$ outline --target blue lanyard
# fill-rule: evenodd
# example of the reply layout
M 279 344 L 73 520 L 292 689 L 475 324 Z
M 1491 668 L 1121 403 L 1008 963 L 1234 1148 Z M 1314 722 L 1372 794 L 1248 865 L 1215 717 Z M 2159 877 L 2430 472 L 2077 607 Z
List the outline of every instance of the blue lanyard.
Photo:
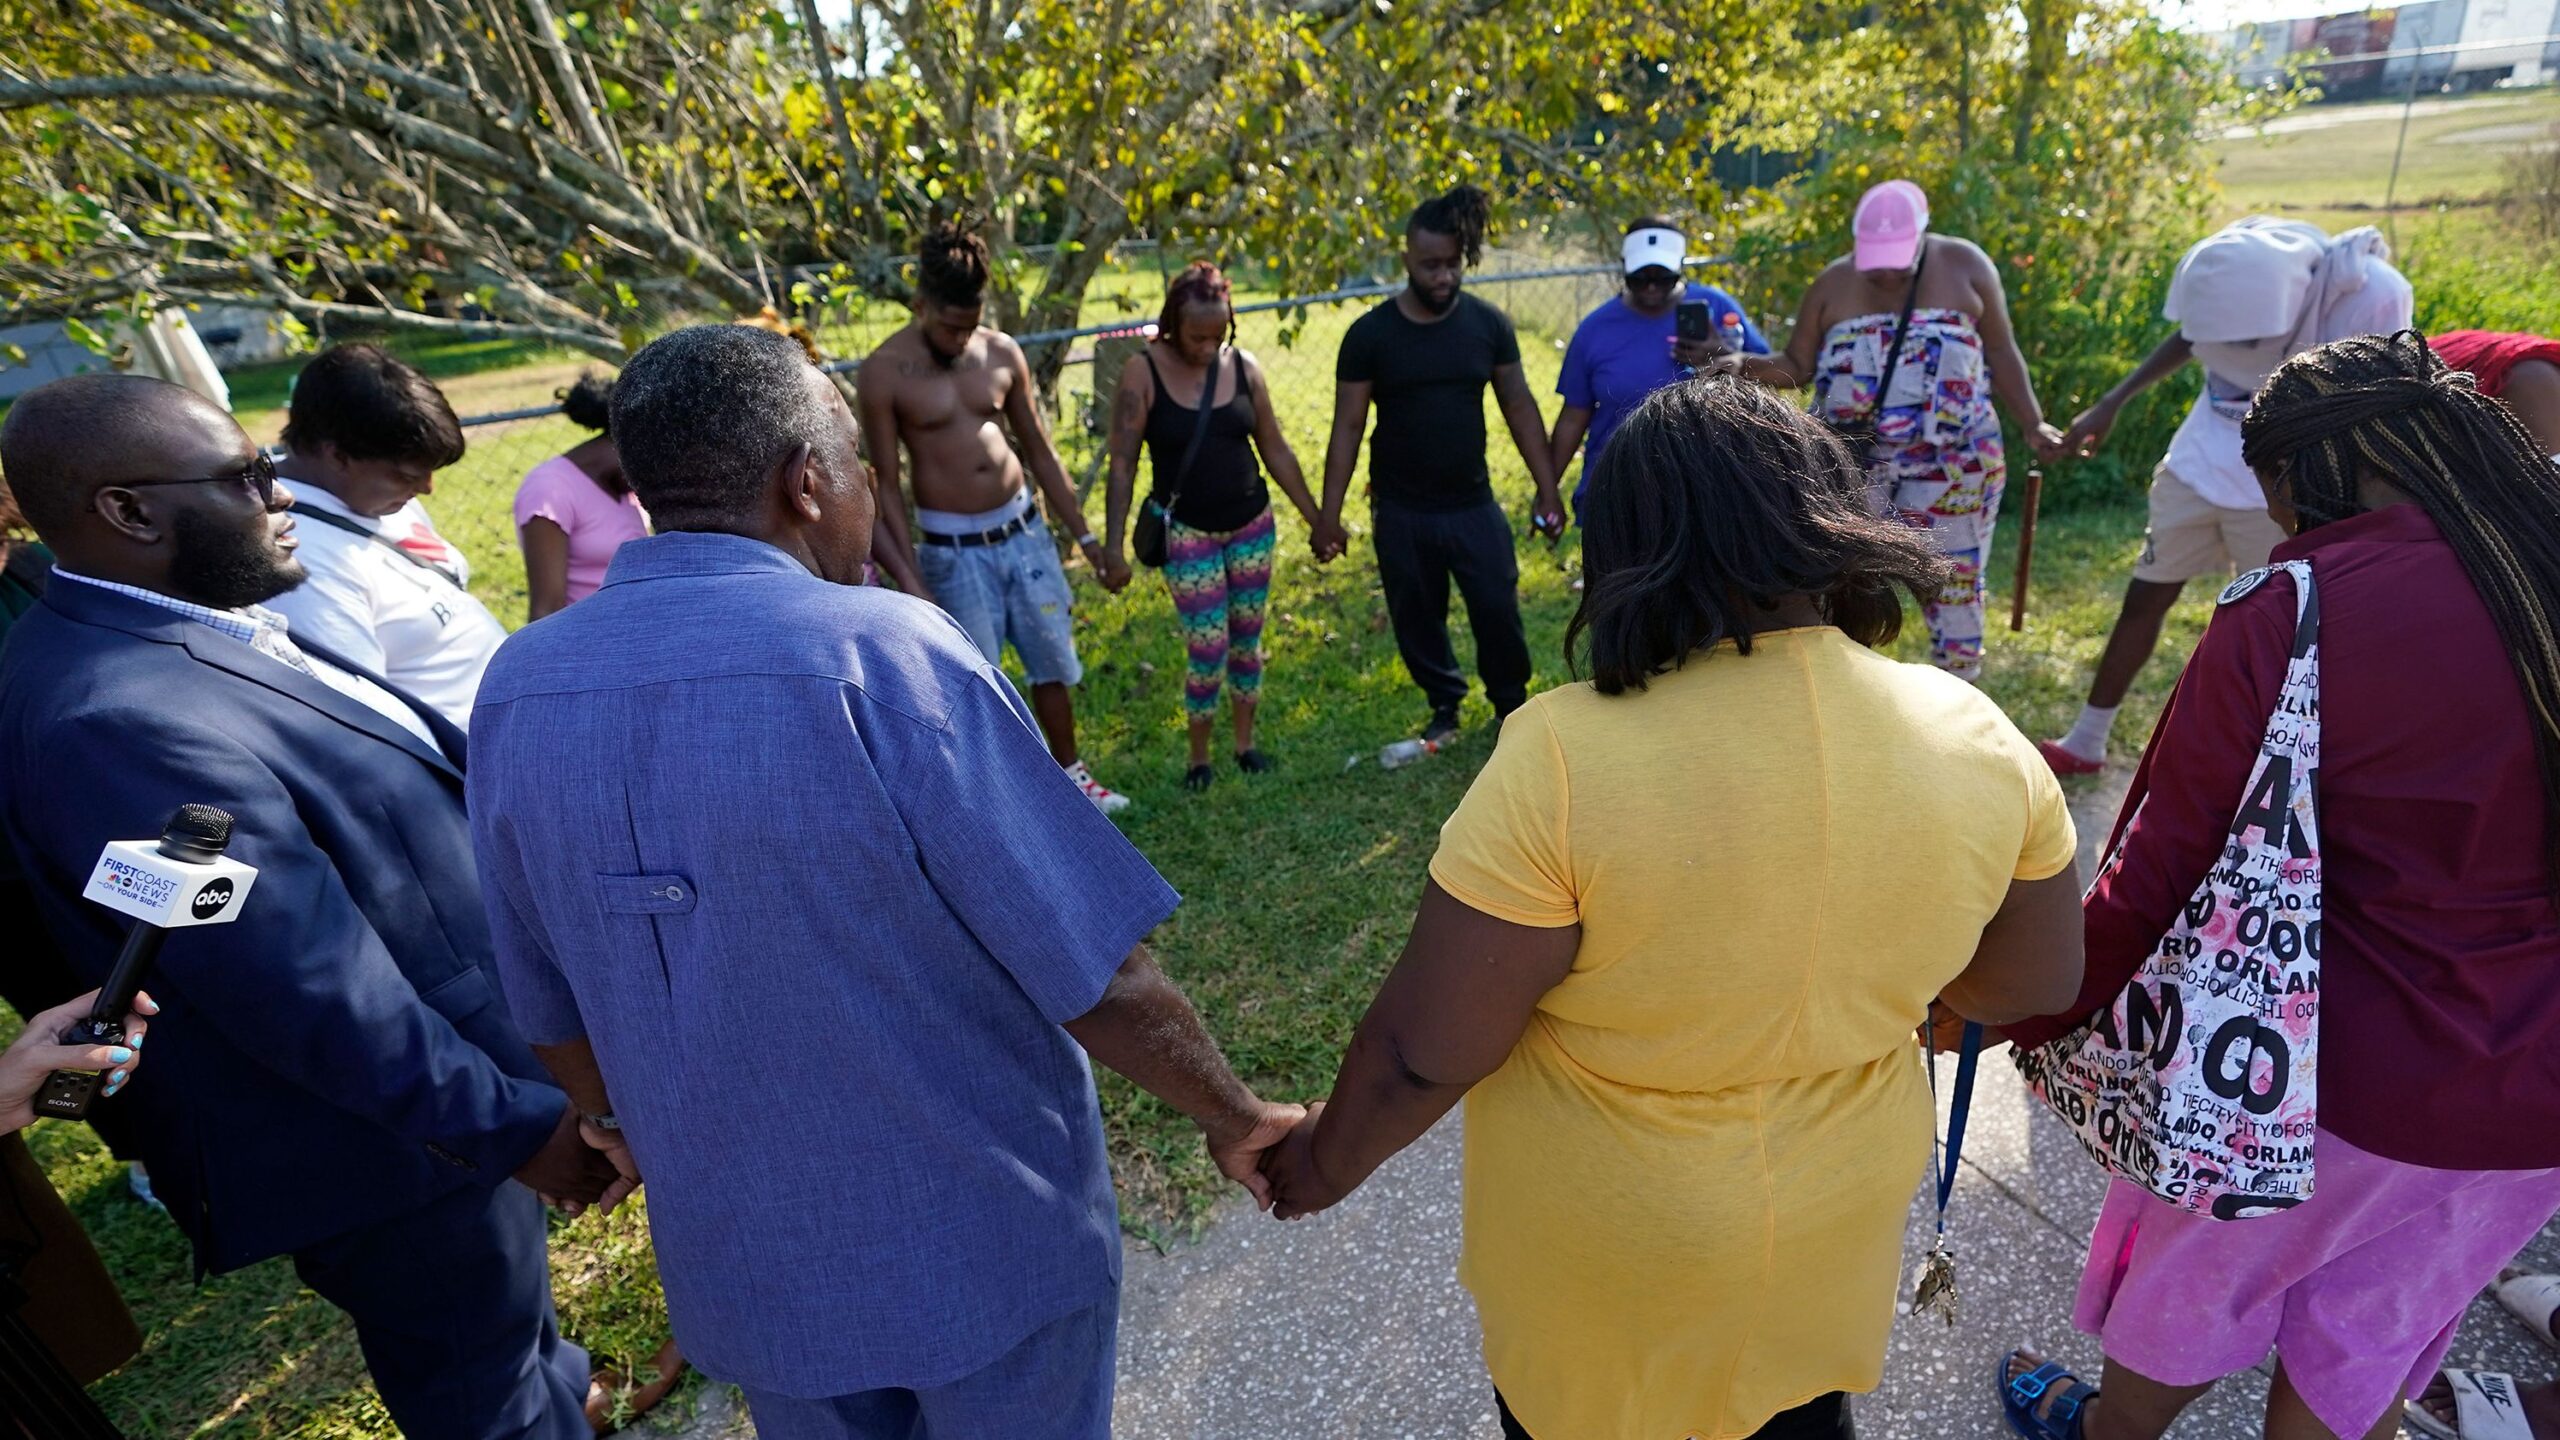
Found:
M 1949 1120 L 1941 1164 L 1933 1120 L 1933 1167 L 1936 1173 L 1937 1234 L 1942 1241 L 1946 1230 L 1946 1213 L 1955 1183 L 1983 1037 L 1983 1025 L 1969 1020 L 1963 1028 Z M 1927 1057 L 1933 1101 L 1937 1092 L 1936 1052 L 1932 1049 Z

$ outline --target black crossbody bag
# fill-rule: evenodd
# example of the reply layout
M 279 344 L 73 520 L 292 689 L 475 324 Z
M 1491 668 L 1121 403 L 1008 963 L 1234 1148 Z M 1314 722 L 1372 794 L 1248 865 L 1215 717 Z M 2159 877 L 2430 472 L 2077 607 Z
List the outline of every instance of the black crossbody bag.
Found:
M 1928 258 L 1927 242 L 1924 236 L 1918 264 L 1896 324 L 1894 335 L 1879 380 L 1875 406 L 1867 415 L 1855 419 L 1823 421 L 1852 449 L 1862 467 L 1872 463 L 1881 420 L 1904 346 Z
M 1223 346 L 1209 365 L 1191 438 L 1173 478 L 1171 491 L 1160 503 L 1153 491 L 1142 505 L 1132 533 L 1132 551 L 1139 564 L 1152 568 L 1161 568 L 1167 559 L 1167 527 L 1183 486 L 1203 444 L 1210 422 L 1214 395 L 1224 357 Z

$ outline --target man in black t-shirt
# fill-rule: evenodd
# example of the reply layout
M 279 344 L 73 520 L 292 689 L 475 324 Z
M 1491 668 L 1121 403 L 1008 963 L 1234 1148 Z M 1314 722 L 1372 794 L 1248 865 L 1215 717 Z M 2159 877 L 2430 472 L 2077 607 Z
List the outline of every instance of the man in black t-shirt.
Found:
M 1517 562 L 1510 525 L 1490 486 L 1483 395 L 1489 384 L 1536 488 L 1532 524 L 1550 537 L 1562 534 L 1562 508 L 1538 405 L 1522 373 L 1513 324 L 1499 308 L 1461 292 L 1463 269 L 1479 260 L 1490 208 L 1482 191 L 1462 186 L 1417 208 L 1408 224 L 1404 254 L 1409 286 L 1352 323 L 1339 350 L 1335 417 L 1325 465 L 1324 514 L 1337 527 L 1373 401 L 1379 418 L 1371 443 L 1372 534 L 1386 601 L 1402 659 L 1432 708 L 1424 738 L 1440 743 L 1454 736 L 1467 688 L 1446 629 L 1450 580 L 1456 580 L 1476 640 L 1478 667 L 1498 719 L 1525 701 L 1531 665 L 1519 610 Z

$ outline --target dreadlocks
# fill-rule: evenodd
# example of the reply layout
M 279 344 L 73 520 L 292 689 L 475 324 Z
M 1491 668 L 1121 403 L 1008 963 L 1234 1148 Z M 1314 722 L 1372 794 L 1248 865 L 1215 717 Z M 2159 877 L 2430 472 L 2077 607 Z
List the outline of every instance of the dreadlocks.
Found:
M 1490 200 L 1484 191 L 1472 185 L 1460 185 L 1440 196 L 1422 203 L 1412 213 L 1407 226 L 1408 233 L 1423 231 L 1456 238 L 1469 266 L 1480 265 L 1482 248 L 1491 219 Z
M 2341 339 L 2295 358 L 2270 377 L 2243 424 L 2243 457 L 2298 512 L 2301 532 L 2361 513 L 2359 481 L 2370 476 L 2409 494 L 2441 530 L 2486 605 L 2514 663 L 2534 724 L 2553 845 L 2553 883 L 2560 886 L 2560 467 L 2553 464 L 2506 406 L 2479 394 L 2472 375 L 2449 370 L 2416 330 Z
M 940 221 L 921 240 L 918 247 L 918 288 L 928 298 L 940 304 L 965 306 L 980 303 L 992 273 L 991 253 L 987 241 L 965 222 Z

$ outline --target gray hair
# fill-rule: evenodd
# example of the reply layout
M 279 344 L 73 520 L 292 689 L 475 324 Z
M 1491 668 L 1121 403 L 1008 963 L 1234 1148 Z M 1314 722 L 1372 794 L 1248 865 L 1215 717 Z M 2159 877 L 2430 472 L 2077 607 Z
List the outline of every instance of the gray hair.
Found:
M 744 519 L 755 511 L 766 476 L 799 445 L 824 454 L 842 423 L 826 400 L 824 390 L 808 383 L 812 367 L 802 346 L 787 336 L 742 324 L 703 324 L 673 331 L 642 348 L 622 369 L 612 389 L 610 429 L 628 482 L 660 530 L 711 528 Z

